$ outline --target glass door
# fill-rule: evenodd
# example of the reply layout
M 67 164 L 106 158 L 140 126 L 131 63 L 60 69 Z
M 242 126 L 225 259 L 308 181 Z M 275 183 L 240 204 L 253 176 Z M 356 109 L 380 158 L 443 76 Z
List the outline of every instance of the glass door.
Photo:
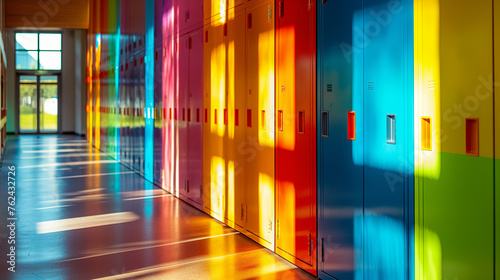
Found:
M 19 78 L 19 133 L 58 133 L 58 114 L 59 110 L 58 106 L 59 78 L 57 75 L 20 75 Z
M 58 76 L 40 76 L 40 128 L 39 127 L 40 132 L 54 132 L 54 133 L 58 131 Z
M 38 76 L 20 76 L 19 79 L 20 106 L 19 109 L 19 131 L 22 133 L 36 133 L 38 130 L 38 88 L 37 84 Z

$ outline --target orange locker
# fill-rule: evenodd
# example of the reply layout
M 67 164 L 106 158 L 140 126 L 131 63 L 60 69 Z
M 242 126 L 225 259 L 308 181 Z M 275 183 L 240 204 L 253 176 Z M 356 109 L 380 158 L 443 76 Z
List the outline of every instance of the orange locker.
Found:
M 223 118 L 225 105 L 226 91 L 225 83 L 226 75 L 226 49 L 223 36 L 223 26 L 219 18 L 215 18 L 204 30 L 204 94 L 204 124 L 203 153 L 204 179 L 203 181 L 204 205 L 203 209 L 209 214 L 219 220 L 224 222 L 225 194 L 226 160 L 224 156 L 224 138 L 226 131 Z
M 243 151 L 246 157 L 246 216 L 248 236 L 269 249 L 274 250 L 275 232 L 275 202 L 274 151 L 275 147 L 274 138 L 275 124 L 274 120 L 275 104 L 275 94 L 274 71 L 275 56 L 274 1 L 265 1 L 246 10 L 247 31 L 246 36 L 246 61 L 247 81 L 246 85 L 247 105 L 246 141 Z
M 276 53 L 276 153 L 276 252 L 286 259 L 316 276 L 316 247 L 316 124 L 315 120 L 316 84 L 315 62 L 316 54 L 316 9 L 311 5 L 305 5 L 301 2 L 280 0 L 277 4 Z
M 226 161 L 226 200 L 225 223 L 234 228 L 243 232 L 245 231 L 245 203 L 245 185 L 246 187 L 245 174 L 246 158 L 244 153 L 241 152 L 241 143 L 245 143 L 245 116 L 246 106 L 245 83 L 245 44 L 246 14 L 243 6 L 228 10 L 225 25 L 222 29 L 226 51 L 226 92 L 227 96 L 223 116 L 227 128 L 227 132 L 224 138 L 224 153 Z

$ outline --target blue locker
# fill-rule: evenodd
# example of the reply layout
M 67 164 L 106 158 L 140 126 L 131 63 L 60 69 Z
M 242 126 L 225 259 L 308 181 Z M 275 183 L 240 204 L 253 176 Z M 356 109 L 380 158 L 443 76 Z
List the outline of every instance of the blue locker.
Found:
M 319 78 L 318 83 L 318 117 L 320 121 L 318 139 L 319 193 L 319 275 L 326 279 L 413 279 L 413 249 L 412 245 L 413 219 L 413 35 L 412 1 L 366 0 L 362 1 L 319 1 L 318 38 Z
M 318 239 L 320 245 L 318 267 L 319 276 L 324 279 L 331 277 L 339 279 L 355 279 L 355 275 L 362 277 L 361 273 L 356 271 L 356 262 L 354 249 L 356 234 L 354 230 L 355 217 L 363 207 L 363 160 L 355 162 L 353 155 L 362 155 L 363 151 L 362 122 L 357 122 L 355 141 L 347 138 L 348 112 L 355 112 L 355 118 L 362 118 L 362 106 L 353 102 L 354 91 L 360 91 L 361 81 L 354 81 L 354 69 L 363 69 L 363 60 L 353 61 L 354 57 L 350 50 L 354 37 L 352 33 L 354 15 L 362 10 L 362 0 L 352 1 L 329 1 L 326 5 L 318 0 L 318 92 L 318 158 L 318 202 L 319 208 Z

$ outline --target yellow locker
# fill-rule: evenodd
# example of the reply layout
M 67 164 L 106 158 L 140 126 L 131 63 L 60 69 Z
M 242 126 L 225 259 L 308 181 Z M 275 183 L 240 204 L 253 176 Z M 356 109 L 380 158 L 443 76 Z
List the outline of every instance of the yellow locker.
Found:
M 204 210 L 213 217 L 221 221 L 225 221 L 225 178 L 227 173 L 226 166 L 226 159 L 224 155 L 224 137 L 226 133 L 226 127 L 223 121 L 223 116 L 226 100 L 226 47 L 224 42 L 223 25 L 218 18 L 214 18 L 211 24 L 205 27 L 204 68 L 204 90 L 205 94 L 204 99 L 205 110 L 204 115 L 204 137 L 203 141 L 204 167 L 204 187 L 203 191 L 204 195 Z
M 416 258 L 416 279 L 493 279 L 494 236 L 493 219 L 494 212 L 493 199 L 493 125 L 492 63 L 493 59 L 492 38 L 492 0 L 471 1 L 433 0 L 417 0 L 415 4 L 415 140 L 417 151 L 416 158 L 415 194 L 416 230 L 415 236 Z M 458 265 L 466 262 L 467 266 Z
M 243 151 L 246 157 L 246 189 L 247 229 L 249 237 L 266 247 L 274 250 L 275 218 L 274 181 L 274 130 L 275 126 L 274 115 L 275 105 L 274 82 L 274 50 L 275 46 L 274 11 L 274 1 L 266 1 L 247 10 L 246 20 L 247 24 L 246 40 L 247 82 L 247 119 L 245 147 Z

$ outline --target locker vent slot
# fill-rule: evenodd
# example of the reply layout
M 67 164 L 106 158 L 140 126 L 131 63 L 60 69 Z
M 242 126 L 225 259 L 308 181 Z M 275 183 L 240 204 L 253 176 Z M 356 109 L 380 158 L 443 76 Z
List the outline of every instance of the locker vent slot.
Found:
M 261 113 L 261 129 L 264 130 L 266 129 L 266 114 L 265 110 L 262 110 Z
M 347 132 L 347 136 L 349 140 L 355 140 L 356 138 L 356 131 L 355 112 L 353 111 L 349 111 L 348 114 L 348 119 Z
M 304 132 L 305 134 L 305 111 L 299 111 L 298 114 L 298 132 L 303 134 Z
M 237 109 L 235 109 L 235 126 L 239 126 L 239 110 Z
M 396 116 L 393 114 L 388 114 L 387 117 L 387 143 L 390 144 L 396 144 Z
M 476 118 L 467 118 L 466 121 L 466 154 L 472 156 L 479 156 L 479 120 Z
M 248 109 L 247 112 L 247 127 L 252 127 L 252 113 L 251 109 Z
M 327 87 L 327 92 L 333 92 L 333 85 L 332 84 L 328 84 Z
M 278 121 L 277 119 L 278 127 L 278 131 L 283 131 L 283 111 L 281 110 L 278 111 L 278 117 L 277 115 Z
M 329 115 L 328 111 L 323 111 L 322 114 L 321 124 L 322 126 L 322 136 L 324 137 L 328 137 L 329 135 L 329 130 L 328 132 L 329 126 Z
M 421 120 L 421 142 L 422 150 L 432 151 L 432 122 L 430 117 L 422 117 Z
M 375 86 L 374 82 L 369 82 L 368 85 L 368 90 L 372 91 L 372 89 L 373 91 Z

